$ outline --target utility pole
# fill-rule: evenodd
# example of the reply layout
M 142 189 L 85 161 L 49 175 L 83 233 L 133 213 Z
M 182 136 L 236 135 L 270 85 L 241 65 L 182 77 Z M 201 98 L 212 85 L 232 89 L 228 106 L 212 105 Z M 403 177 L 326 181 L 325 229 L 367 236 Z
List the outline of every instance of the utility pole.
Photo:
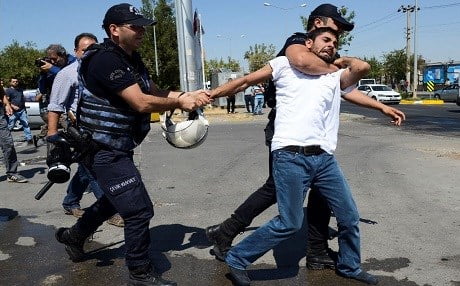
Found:
M 401 7 L 396 11 L 399 12 L 406 13 L 407 17 L 406 32 L 406 79 L 407 87 L 410 87 L 410 58 L 410 40 L 411 30 L 410 13 L 414 12 L 415 10 L 415 6 L 411 6 L 409 5 L 405 6 L 401 5 Z M 415 83 L 415 79 L 414 77 L 414 81 Z
M 416 35 L 417 29 L 417 11 L 421 9 L 418 6 L 418 0 L 415 0 L 414 13 L 414 34 L 413 32 L 414 38 L 414 55 L 413 72 L 413 76 L 414 80 L 413 85 L 413 98 L 417 97 L 418 77 L 418 68 L 417 66 L 418 62 L 417 49 L 416 51 L 417 45 L 416 46 L 417 33 Z

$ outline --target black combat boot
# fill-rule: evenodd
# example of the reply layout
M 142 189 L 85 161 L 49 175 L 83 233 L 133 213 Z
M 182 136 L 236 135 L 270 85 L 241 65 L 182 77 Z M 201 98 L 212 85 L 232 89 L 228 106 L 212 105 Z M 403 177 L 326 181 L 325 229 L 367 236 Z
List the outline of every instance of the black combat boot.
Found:
M 60 228 L 56 231 L 55 236 L 58 242 L 65 244 L 65 249 L 68 254 L 70 259 L 74 262 L 78 262 L 83 261 L 85 254 L 83 247 L 87 236 L 80 235 L 77 231 L 72 228 Z
M 129 277 L 128 286 L 175 286 L 178 284 L 175 282 L 166 280 L 161 277 L 161 275 L 154 273 L 150 264 L 140 266 L 136 267 L 129 267 Z
M 307 251 L 307 258 L 306 256 L 307 261 L 306 265 L 308 269 L 313 270 L 332 269 L 336 269 L 337 253 L 328 248 L 321 251 Z
M 219 261 L 224 261 L 226 254 L 231 247 L 232 242 L 235 237 L 240 233 L 244 231 L 245 225 L 238 220 L 232 216 L 228 219 L 218 225 L 214 225 L 206 228 L 205 232 L 208 239 L 214 244 L 214 248 L 210 251 Z

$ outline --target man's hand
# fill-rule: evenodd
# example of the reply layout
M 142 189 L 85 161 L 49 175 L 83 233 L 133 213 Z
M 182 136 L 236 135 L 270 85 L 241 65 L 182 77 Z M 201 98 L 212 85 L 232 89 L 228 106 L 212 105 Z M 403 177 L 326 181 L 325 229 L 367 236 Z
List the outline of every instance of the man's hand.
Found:
M 13 110 L 10 104 L 6 104 L 8 105 L 5 105 L 5 113 L 8 117 L 9 116 L 13 115 Z
M 391 122 L 395 125 L 398 126 L 400 126 L 403 120 L 404 122 L 405 118 L 405 114 L 401 111 L 398 109 L 386 105 L 381 109 L 382 113 L 389 117 L 393 119 Z
M 47 73 L 53 66 L 54 65 L 50 63 L 43 60 L 40 60 L 45 63 L 45 64 L 39 67 L 40 71 L 41 72 L 43 73 Z
M 13 104 L 11 104 L 11 109 L 12 107 L 13 111 L 18 111 L 19 109 L 19 107 Z
M 342 57 L 338 58 L 332 63 L 336 66 L 341 69 L 346 68 L 349 66 L 352 59 L 353 58 L 347 57 Z
M 205 90 L 199 90 L 191 92 L 186 92 L 186 93 L 179 97 L 179 101 L 180 109 L 189 112 L 194 110 L 207 104 L 211 103 L 210 95 L 209 91 Z

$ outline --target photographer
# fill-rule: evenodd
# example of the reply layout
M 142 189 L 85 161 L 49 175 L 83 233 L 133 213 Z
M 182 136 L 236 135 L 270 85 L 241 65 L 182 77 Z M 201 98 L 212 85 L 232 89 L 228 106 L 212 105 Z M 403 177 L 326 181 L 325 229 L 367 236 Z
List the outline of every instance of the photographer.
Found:
M 41 59 L 37 59 L 35 63 L 39 68 L 40 72 L 38 83 L 39 94 L 36 99 L 39 103 L 41 116 L 45 123 L 41 128 L 41 131 L 38 137 L 34 136 L 34 143 L 37 147 L 37 140 L 45 137 L 47 133 L 47 124 L 48 120 L 47 116 L 48 114 L 47 107 L 49 103 L 49 98 L 54 80 L 58 72 L 63 68 L 71 63 L 75 62 L 76 58 L 66 52 L 65 48 L 61 45 L 57 44 L 51 44 L 45 49 L 46 57 Z

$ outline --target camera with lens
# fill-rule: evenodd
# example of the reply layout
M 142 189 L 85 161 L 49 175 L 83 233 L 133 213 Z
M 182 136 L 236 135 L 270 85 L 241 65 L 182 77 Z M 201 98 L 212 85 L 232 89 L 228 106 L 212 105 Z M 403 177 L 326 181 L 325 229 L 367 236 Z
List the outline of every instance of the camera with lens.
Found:
M 70 126 L 64 131 L 59 131 L 58 134 L 51 136 L 47 138 L 47 158 L 46 162 L 49 168 L 47 176 L 49 180 L 54 183 L 63 183 L 69 180 L 71 171 L 70 166 L 72 163 L 81 161 L 82 159 L 92 147 L 92 138 L 91 134 L 87 132 L 83 132 L 72 126 Z
M 40 67 L 46 64 L 46 62 L 50 62 L 50 59 L 48 57 L 44 57 L 42 58 L 36 59 L 35 61 L 35 65 L 36 67 Z

